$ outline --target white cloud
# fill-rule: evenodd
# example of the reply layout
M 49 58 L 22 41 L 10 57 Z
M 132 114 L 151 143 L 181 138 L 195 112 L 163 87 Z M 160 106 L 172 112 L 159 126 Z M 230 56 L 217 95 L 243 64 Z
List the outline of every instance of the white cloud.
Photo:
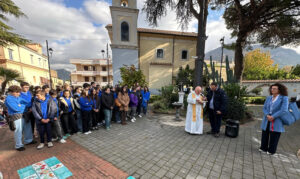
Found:
M 91 0 L 87 0 L 89 1 L 84 2 L 84 6 L 86 10 L 86 11 L 96 23 L 103 24 L 110 24 L 111 22 L 111 16 L 109 6 L 110 6 L 107 2 L 103 1 Z
M 221 37 L 225 37 L 225 44 L 233 43 L 234 39 L 231 39 L 231 31 L 227 29 L 226 28 L 225 22 L 223 18 L 218 19 L 220 20 L 211 21 L 207 23 L 207 26 L 206 33 L 208 37 L 207 41 L 206 42 L 206 47 L 205 51 L 207 52 L 221 46 L 220 41 Z
M 69 58 L 101 58 L 101 49 L 105 49 L 105 46 L 108 41 L 108 37 L 106 29 L 102 26 L 98 27 L 94 26 L 91 20 L 83 9 L 67 8 L 61 1 L 37 0 L 26 0 L 26 3 L 22 0 L 15 0 L 16 5 L 20 7 L 22 11 L 26 14 L 28 18 L 19 18 L 21 19 L 10 18 L 9 24 L 14 28 L 16 33 L 22 34 L 27 38 L 42 44 L 45 51 L 45 40 L 48 39 L 50 47 L 54 49 L 53 56 L 50 63 L 57 64 L 69 64 Z M 62 65 L 51 65 L 54 67 L 58 66 L 61 67 L 65 67 Z M 66 68 L 70 68 L 70 65 L 66 65 Z M 37 7 L 39 8 L 32 8 Z

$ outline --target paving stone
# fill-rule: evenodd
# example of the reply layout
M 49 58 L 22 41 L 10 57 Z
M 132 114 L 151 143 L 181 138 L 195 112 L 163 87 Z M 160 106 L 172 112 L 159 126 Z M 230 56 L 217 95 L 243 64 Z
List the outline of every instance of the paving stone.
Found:
M 145 119 L 141 119 L 134 123 L 129 123 L 125 126 L 114 124 L 109 132 L 101 129 L 87 136 L 83 135 L 75 135 L 70 138 L 76 142 L 89 150 L 95 152 L 95 154 L 113 164 L 120 169 L 131 174 L 136 174 L 143 178 L 151 177 L 152 178 L 186 178 L 201 177 L 208 178 L 219 177 L 228 178 L 228 176 L 235 178 L 252 177 L 261 178 L 266 177 L 281 178 L 300 178 L 300 162 L 295 156 L 295 152 L 300 143 L 295 136 L 300 136 L 297 132 L 300 126 L 299 124 L 286 127 L 286 133 L 283 133 L 279 142 L 278 150 L 279 156 L 275 157 L 259 153 L 257 149 L 258 148 L 261 135 L 260 125 L 260 121 L 256 121 L 245 125 L 241 125 L 238 138 L 232 139 L 228 138 L 222 135 L 219 139 L 209 135 L 196 136 L 185 134 L 183 126 L 178 127 L 167 125 L 161 121 L 169 119 L 171 124 L 173 116 L 157 115 L 153 115 Z M 211 127 L 206 122 L 204 126 L 204 131 L 208 131 Z M 253 111 L 256 113 L 261 113 L 262 106 Z M 224 134 L 224 128 L 221 128 L 221 133 Z M 288 136 L 292 134 L 293 138 Z

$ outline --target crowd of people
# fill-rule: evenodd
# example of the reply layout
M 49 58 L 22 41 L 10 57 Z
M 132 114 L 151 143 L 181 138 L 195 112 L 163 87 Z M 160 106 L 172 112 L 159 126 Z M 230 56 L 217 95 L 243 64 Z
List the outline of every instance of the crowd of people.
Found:
M 134 122 L 143 115 L 147 115 L 148 102 L 150 98 L 150 93 L 147 86 L 142 87 L 137 83 L 131 88 L 127 85 L 122 86 L 117 85 L 114 87 L 107 86 L 102 88 L 94 82 L 86 83 L 81 86 L 74 88 L 66 83 L 63 87 L 58 86 L 56 90 L 50 89 L 49 85 L 37 86 L 30 90 L 30 85 L 26 82 L 22 82 L 19 87 L 15 85 L 8 87 L 8 96 L 1 96 L 0 101 L 0 107 L 1 111 L 0 120 L 6 120 L 14 133 L 15 147 L 17 151 L 25 151 L 24 145 L 36 144 L 35 137 L 35 130 L 39 135 L 40 142 L 36 149 L 43 149 L 46 142 L 48 147 L 53 147 L 53 142 L 56 141 L 62 143 L 66 143 L 66 139 L 71 135 L 80 133 L 87 135 L 100 128 L 111 129 L 111 120 L 119 124 L 126 125 L 127 121 Z

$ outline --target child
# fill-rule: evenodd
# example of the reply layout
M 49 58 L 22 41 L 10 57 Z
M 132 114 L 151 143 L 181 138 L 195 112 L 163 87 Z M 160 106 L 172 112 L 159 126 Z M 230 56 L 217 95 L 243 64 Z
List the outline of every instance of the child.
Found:
M 98 97 L 97 92 L 95 88 L 92 88 L 90 91 L 90 97 L 93 102 L 92 113 L 91 112 L 92 122 L 92 130 L 98 130 L 98 125 L 97 127 L 99 115 L 100 105 L 100 101 Z
M 60 112 L 62 115 L 62 116 L 61 120 L 63 129 L 66 136 L 67 137 L 75 133 L 77 133 L 77 127 L 76 122 L 74 117 L 75 115 L 74 109 L 74 105 L 73 98 L 69 95 L 71 95 L 69 90 L 65 90 L 63 91 L 63 95 L 64 96 L 60 97 Z
M 138 104 L 138 97 L 136 93 L 136 88 L 133 88 L 133 90 L 130 94 L 130 103 L 129 105 L 131 110 L 130 113 L 131 122 L 135 122 L 136 121 L 135 114 L 136 116 L 136 111 Z
M 89 125 L 91 118 L 91 114 L 93 103 L 93 102 L 88 94 L 89 91 L 85 90 L 84 89 L 79 100 L 80 107 L 81 109 L 82 119 L 83 133 L 86 134 L 86 135 L 91 133 L 90 129 L 90 125 Z
M 40 143 L 37 147 L 38 150 L 43 148 L 44 146 L 44 140 L 45 132 L 47 135 L 47 144 L 49 148 L 53 147 L 53 143 L 51 141 L 52 137 L 51 124 L 56 116 L 57 116 L 57 106 L 53 99 L 47 98 L 46 98 L 45 94 L 46 95 L 44 91 L 40 90 L 36 92 L 36 98 L 33 103 L 32 106 L 32 111 L 36 121 L 36 125 L 40 136 Z
M 145 115 L 146 115 L 147 112 L 148 102 L 150 98 L 150 94 L 149 90 L 147 86 L 145 86 L 143 90 L 142 89 L 141 93 L 143 97 L 142 106 L 144 116 Z
M 63 138 L 62 130 L 61 125 L 59 118 L 59 107 L 57 97 L 57 92 L 54 90 L 50 90 L 49 94 L 51 99 L 56 103 L 57 109 L 57 113 L 52 123 L 51 123 L 53 139 L 55 141 L 59 140 L 58 141 L 61 143 L 66 143 L 66 142 Z

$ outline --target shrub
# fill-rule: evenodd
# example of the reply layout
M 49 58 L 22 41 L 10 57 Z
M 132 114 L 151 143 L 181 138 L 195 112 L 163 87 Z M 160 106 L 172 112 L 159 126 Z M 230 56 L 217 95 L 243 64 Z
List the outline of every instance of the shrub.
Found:
M 243 97 L 244 100 L 246 104 L 264 104 L 264 103 L 266 99 L 266 97 Z
M 241 99 L 243 97 L 248 95 L 247 88 L 248 87 L 242 86 L 241 87 L 239 83 L 230 83 L 223 86 L 223 87 L 226 93 L 229 98 L 234 98 Z
M 224 115 L 224 119 L 231 119 L 240 121 L 241 120 L 245 117 L 246 106 L 243 100 L 235 98 L 230 98 L 228 99 L 227 108 L 227 112 L 225 116 Z
M 162 99 L 163 98 L 159 95 L 151 95 L 150 98 L 149 103 L 153 103 Z
M 167 107 L 165 100 L 158 100 L 160 101 L 155 101 L 152 106 L 154 110 L 160 109 L 164 110 L 168 109 L 168 105 Z
M 163 99 L 168 107 L 172 107 L 172 103 L 179 101 L 178 100 L 178 93 L 175 89 L 173 85 L 169 85 L 169 86 L 162 87 L 161 90 L 160 89 L 162 99 Z M 175 90 L 175 94 L 174 92 Z
M 257 87 L 253 89 L 252 88 L 251 92 L 257 95 L 261 95 L 259 94 L 261 93 L 263 89 L 259 87 Z

